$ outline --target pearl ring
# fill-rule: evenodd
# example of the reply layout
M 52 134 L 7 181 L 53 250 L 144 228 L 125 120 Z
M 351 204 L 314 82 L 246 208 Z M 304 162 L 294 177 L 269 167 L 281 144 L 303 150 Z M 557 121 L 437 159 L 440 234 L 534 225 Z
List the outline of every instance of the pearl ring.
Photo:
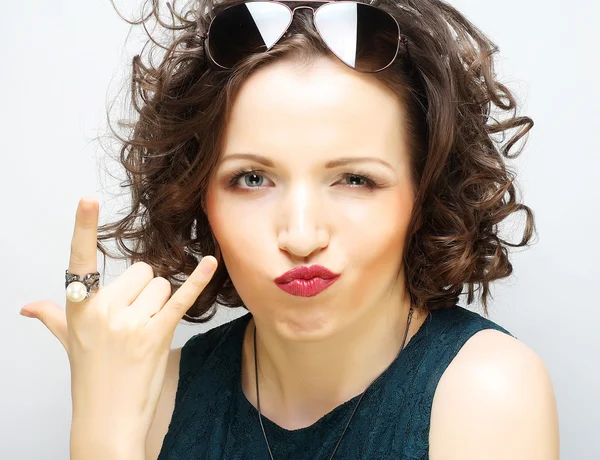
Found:
M 99 288 L 99 279 L 100 275 L 99 272 L 91 273 L 86 274 L 82 279 L 77 275 L 70 273 L 66 269 L 65 274 L 66 282 L 65 280 L 66 296 L 71 302 L 78 303 L 90 297 L 92 291 L 97 291 Z

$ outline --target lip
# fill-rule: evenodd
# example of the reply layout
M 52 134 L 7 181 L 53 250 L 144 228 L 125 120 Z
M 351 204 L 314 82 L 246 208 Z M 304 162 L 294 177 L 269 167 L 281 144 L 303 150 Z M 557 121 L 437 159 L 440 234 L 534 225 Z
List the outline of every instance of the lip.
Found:
M 288 283 L 297 279 L 308 280 L 317 277 L 327 280 L 339 277 L 340 275 L 332 272 L 328 269 L 320 265 L 312 265 L 310 266 L 300 266 L 288 271 L 274 279 L 275 283 Z
M 325 267 L 318 265 L 312 265 L 310 266 L 303 266 L 297 267 L 289 271 L 274 279 L 274 282 L 283 290 L 293 295 L 305 297 L 310 297 L 318 294 L 323 291 L 337 280 L 340 275 L 332 272 Z

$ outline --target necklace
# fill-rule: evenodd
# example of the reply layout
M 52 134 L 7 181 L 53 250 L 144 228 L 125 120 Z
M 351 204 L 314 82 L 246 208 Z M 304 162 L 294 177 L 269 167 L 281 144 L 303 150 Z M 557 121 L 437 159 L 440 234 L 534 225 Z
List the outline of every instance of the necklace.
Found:
M 350 423 L 363 397 L 368 389 L 376 382 L 398 357 L 404 348 L 408 332 L 414 311 L 413 307 L 411 306 L 409 311 L 406 328 L 404 334 L 403 341 L 395 360 L 390 363 L 383 372 L 371 382 L 361 394 L 340 437 L 336 445 L 334 450 L 329 459 L 330 460 L 333 458 Z M 269 454 L 271 460 L 274 460 L 267 438 L 262 419 L 260 408 L 259 390 L 258 381 L 258 364 L 256 338 L 256 327 L 254 327 L 254 357 L 256 384 L 256 391 L 257 405 L 259 420 Z

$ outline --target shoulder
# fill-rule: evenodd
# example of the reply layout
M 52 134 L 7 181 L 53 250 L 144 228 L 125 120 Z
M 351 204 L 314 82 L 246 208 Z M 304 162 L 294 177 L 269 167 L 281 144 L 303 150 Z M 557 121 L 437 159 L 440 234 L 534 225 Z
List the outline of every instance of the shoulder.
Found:
M 435 391 L 432 407 L 429 439 L 431 460 L 467 460 L 485 458 L 489 460 L 510 459 L 514 460 L 559 459 L 558 421 L 554 393 L 548 370 L 539 356 L 532 350 L 514 337 L 495 329 L 483 329 L 468 339 L 444 372 Z

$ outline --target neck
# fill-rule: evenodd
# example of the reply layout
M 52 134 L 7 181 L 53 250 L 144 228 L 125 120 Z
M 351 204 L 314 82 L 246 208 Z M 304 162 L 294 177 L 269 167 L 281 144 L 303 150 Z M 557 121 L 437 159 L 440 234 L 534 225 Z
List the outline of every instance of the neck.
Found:
M 264 325 L 252 318 L 246 330 L 242 363 L 242 386 L 247 399 L 256 407 L 256 396 L 254 362 L 254 328 L 257 333 L 258 378 L 259 382 L 261 414 L 286 429 L 296 429 L 309 426 L 341 404 L 363 392 L 398 356 L 405 333 L 411 303 L 407 302 L 400 308 L 387 308 L 383 311 L 370 311 L 368 317 L 361 317 L 335 335 L 318 342 L 291 342 L 283 340 Z M 415 311 L 406 338 L 406 344 L 423 322 L 425 315 Z

